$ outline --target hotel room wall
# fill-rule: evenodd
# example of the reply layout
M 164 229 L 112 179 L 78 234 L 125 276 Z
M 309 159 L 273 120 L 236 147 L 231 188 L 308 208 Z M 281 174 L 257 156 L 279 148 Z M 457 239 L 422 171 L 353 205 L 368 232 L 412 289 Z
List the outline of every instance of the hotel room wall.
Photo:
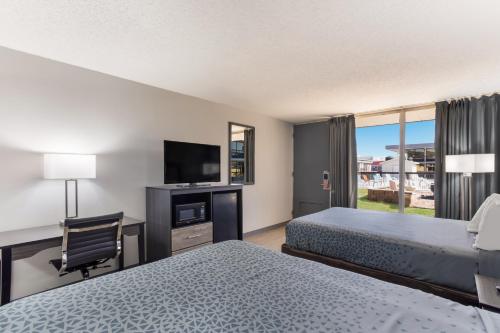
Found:
M 148 86 L 0 47 L 0 231 L 44 225 L 55 223 L 64 215 L 64 182 L 42 179 L 42 152 L 64 152 L 97 154 L 97 179 L 79 181 L 80 215 L 84 216 L 123 210 L 127 216 L 145 219 L 145 186 L 163 184 L 163 140 L 168 139 L 221 145 L 221 183 L 227 183 L 228 120 L 256 127 L 256 185 L 244 186 L 244 233 L 291 219 L 292 201 L 292 126 L 285 122 L 254 112 L 245 112 L 223 105 Z M 47 264 L 48 258 L 60 254 L 52 249 L 39 254 L 31 260 L 15 262 L 13 297 L 23 295 L 27 285 L 31 284 L 31 291 L 56 286 L 60 281 L 54 269 Z M 131 242 L 126 260 L 133 263 L 136 257 L 135 243 Z M 46 281 L 36 281 L 37 271 L 46 275 Z M 33 272 L 31 280 L 22 281 L 27 272 Z

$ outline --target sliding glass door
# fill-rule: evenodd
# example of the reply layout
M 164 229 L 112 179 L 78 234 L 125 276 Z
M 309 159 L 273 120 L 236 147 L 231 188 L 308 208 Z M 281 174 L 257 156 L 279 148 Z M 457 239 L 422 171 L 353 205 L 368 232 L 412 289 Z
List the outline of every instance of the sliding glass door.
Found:
M 358 208 L 391 212 L 399 212 L 398 206 L 397 185 L 399 181 L 399 164 L 397 151 L 392 151 L 387 149 L 388 146 L 393 146 L 399 144 L 399 123 L 362 127 L 358 127 L 356 131 L 356 137 L 358 157 Z
M 391 212 L 402 212 L 410 214 L 434 215 L 434 119 L 434 110 L 427 109 L 415 111 L 403 111 L 371 116 L 362 116 L 357 119 L 357 128 L 356 133 L 358 157 L 358 208 Z
M 405 173 L 405 195 L 410 197 L 409 203 L 405 207 L 405 213 L 431 216 L 435 216 L 434 203 L 434 182 L 435 160 L 434 140 L 435 132 L 435 120 L 411 121 L 411 114 L 408 113 L 406 122 L 405 137 L 405 162 L 406 166 Z

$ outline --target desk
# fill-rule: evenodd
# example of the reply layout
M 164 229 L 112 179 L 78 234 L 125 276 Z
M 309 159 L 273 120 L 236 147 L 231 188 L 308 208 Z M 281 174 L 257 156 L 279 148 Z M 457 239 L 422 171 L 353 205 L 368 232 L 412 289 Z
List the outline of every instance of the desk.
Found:
M 1 268 L 1 305 L 5 304 L 10 302 L 11 284 L 12 262 L 21 259 L 30 257 L 43 250 L 54 247 L 61 246 L 64 228 L 59 224 L 2 232 L 0 232 Z M 124 217 L 122 223 L 122 244 L 124 244 L 123 239 L 123 235 L 131 236 L 138 235 L 138 241 L 139 265 L 143 264 L 145 260 L 144 228 L 145 222 L 127 217 Z M 122 251 L 119 257 L 119 268 L 121 271 L 124 267 L 124 251 Z

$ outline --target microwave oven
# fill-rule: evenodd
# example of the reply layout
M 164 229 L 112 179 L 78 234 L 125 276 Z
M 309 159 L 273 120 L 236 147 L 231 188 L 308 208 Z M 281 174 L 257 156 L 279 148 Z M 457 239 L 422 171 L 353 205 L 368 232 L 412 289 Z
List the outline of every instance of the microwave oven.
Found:
M 175 205 L 175 217 L 173 221 L 174 223 L 173 227 L 179 227 L 191 224 L 203 222 L 207 221 L 206 210 L 206 202 L 199 202 L 197 203 L 181 204 Z

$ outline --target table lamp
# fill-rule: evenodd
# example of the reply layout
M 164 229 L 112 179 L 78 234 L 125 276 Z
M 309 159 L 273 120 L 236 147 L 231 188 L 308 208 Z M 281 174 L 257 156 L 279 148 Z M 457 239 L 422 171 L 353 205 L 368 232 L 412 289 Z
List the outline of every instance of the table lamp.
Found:
M 445 160 L 445 168 L 447 173 L 462 173 L 460 186 L 461 186 L 460 192 L 461 208 L 461 218 L 465 219 L 465 184 L 467 181 L 468 189 L 468 201 L 469 213 L 470 215 L 472 210 L 471 189 L 471 181 L 473 173 L 491 173 L 495 172 L 495 154 L 463 154 L 461 155 L 446 155 Z
M 92 179 L 96 178 L 96 155 L 66 154 L 56 154 L 48 153 L 44 155 L 44 179 L 58 179 L 65 180 L 65 208 L 66 218 L 74 218 L 78 217 L 78 179 Z M 70 215 L 68 205 L 69 200 L 68 191 L 68 187 L 70 183 L 74 183 L 74 196 L 75 210 L 74 215 Z

